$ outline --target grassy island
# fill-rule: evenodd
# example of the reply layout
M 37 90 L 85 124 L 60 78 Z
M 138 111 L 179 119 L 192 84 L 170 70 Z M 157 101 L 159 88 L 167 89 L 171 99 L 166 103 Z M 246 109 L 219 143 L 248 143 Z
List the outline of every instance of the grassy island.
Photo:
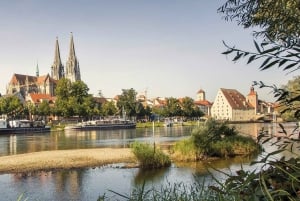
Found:
M 235 127 L 230 127 L 224 122 L 221 123 L 214 120 L 209 120 L 204 124 L 202 124 L 198 127 L 194 129 L 190 138 L 182 140 L 176 143 L 175 144 L 173 150 L 173 158 L 184 161 L 192 161 L 205 160 L 206 158 L 217 157 L 221 158 L 232 157 L 239 155 L 249 155 L 257 153 L 262 149 L 256 142 L 253 138 L 239 135 Z

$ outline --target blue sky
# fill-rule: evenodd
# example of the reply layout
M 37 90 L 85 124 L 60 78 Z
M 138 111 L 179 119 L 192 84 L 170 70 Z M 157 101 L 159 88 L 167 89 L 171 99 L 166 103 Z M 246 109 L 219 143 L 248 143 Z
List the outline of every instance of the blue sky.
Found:
M 51 72 L 50 68 L 53 63 L 55 40 L 58 36 L 62 60 L 65 65 L 69 51 L 70 32 L 73 32 L 76 54 L 80 64 L 82 80 L 87 84 L 92 94 L 97 94 L 100 89 L 105 97 L 113 97 L 118 94 L 124 89 L 132 88 L 139 92 L 147 91 L 148 97 L 181 97 L 188 96 L 195 99 L 196 93 L 200 88 L 206 91 L 206 98 L 213 102 L 219 88 L 234 88 L 246 96 L 253 81 L 263 81 L 269 84 L 284 84 L 293 77 L 275 68 L 261 72 L 256 65 L 247 65 L 243 62 L 234 63 L 220 52 L 226 49 L 221 41 L 249 50 L 253 49 L 253 40 L 250 30 L 245 30 L 233 23 L 224 21 L 221 15 L 217 13 L 217 9 L 225 1 L 183 0 L 111 0 L 107 1 L 101 0 L 54 0 L 50 1 L 42 0 L 11 0 L 0 2 L 0 66 L 1 70 L 0 91 L 4 95 L 6 86 L 14 73 L 35 75 L 35 70 L 38 63 L 41 76 Z M 273 100 L 269 90 L 256 89 L 260 99 L 269 101 Z

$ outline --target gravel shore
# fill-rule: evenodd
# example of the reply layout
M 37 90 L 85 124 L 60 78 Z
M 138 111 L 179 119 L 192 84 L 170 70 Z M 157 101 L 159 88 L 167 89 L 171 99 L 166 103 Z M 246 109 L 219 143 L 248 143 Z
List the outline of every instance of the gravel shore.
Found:
M 109 164 L 116 163 L 129 163 L 136 162 L 133 154 L 129 148 L 98 148 L 96 149 L 86 149 L 66 150 L 62 150 L 46 151 L 30 153 L 14 155 L 10 156 L 4 156 L 0 157 L 0 174 L 11 173 L 20 173 L 24 172 L 45 171 L 78 168 L 93 167 L 97 167 Z

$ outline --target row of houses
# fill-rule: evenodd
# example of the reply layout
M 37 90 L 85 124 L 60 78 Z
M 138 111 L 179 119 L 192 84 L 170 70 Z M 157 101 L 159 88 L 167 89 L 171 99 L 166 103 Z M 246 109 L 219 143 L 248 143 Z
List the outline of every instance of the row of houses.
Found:
M 245 96 L 235 89 L 230 89 L 220 88 L 217 93 L 214 102 L 207 101 L 205 95 L 205 91 L 201 89 L 196 93 L 196 98 L 193 103 L 204 113 L 206 117 L 212 117 L 218 120 L 241 121 L 247 121 L 256 120 L 260 118 L 272 115 L 274 112 L 274 104 L 263 101 L 258 99 L 257 92 L 251 86 L 249 93 Z M 38 105 L 44 101 L 46 101 L 50 104 L 54 104 L 56 100 L 56 97 L 50 94 L 34 93 L 30 93 L 24 98 L 21 93 L 15 93 L 24 103 L 29 102 L 35 105 Z M 151 99 L 147 99 L 145 95 L 141 94 L 137 96 L 137 101 L 141 102 L 145 106 L 149 106 L 150 108 L 157 107 L 164 107 L 166 104 L 166 98 L 159 97 Z M 113 98 L 105 98 L 95 97 L 96 102 L 101 103 L 112 101 L 117 104 L 118 99 L 118 95 Z

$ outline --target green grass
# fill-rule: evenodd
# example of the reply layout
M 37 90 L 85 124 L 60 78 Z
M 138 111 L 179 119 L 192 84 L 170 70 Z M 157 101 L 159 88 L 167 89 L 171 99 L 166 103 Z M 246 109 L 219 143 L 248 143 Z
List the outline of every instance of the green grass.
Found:
M 149 144 L 145 144 L 137 142 L 133 142 L 135 143 L 131 144 L 132 151 L 136 157 L 140 164 L 140 167 L 143 169 L 152 169 L 157 168 L 168 167 L 171 165 L 171 161 L 169 156 L 164 153 L 159 149 L 154 146 Z

